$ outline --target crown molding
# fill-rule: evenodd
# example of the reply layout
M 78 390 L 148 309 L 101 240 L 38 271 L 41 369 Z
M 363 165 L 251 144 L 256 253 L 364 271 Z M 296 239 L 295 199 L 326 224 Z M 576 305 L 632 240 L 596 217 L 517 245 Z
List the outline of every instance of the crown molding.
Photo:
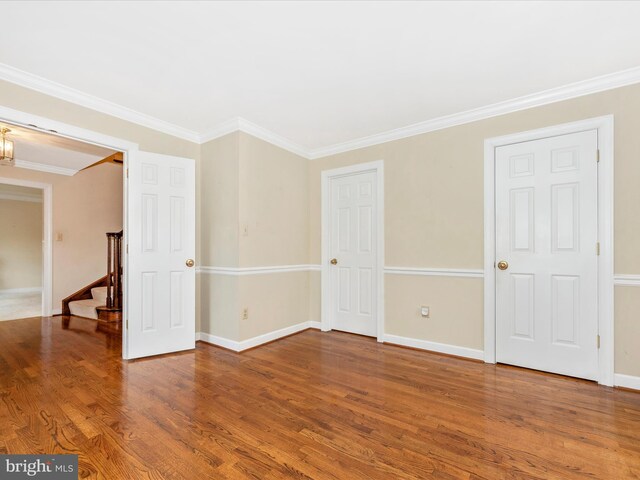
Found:
M 15 167 L 27 169 L 68 176 L 72 176 L 76 174 L 79 170 L 61 167 L 39 163 L 16 159 L 15 162 Z
M 240 131 L 248 134 L 279 147 L 307 159 L 310 159 L 310 150 L 295 143 L 285 138 L 247 120 L 242 118 L 238 118 Z
M 0 79 L 85 107 L 97 111 L 161 132 L 196 143 L 199 142 L 200 137 L 198 133 L 109 101 L 24 71 L 5 64 L 0 63 Z
M 268 130 L 241 117 L 236 117 L 220 124 L 213 129 L 201 135 L 199 140 L 201 144 L 211 141 L 233 132 L 238 131 L 246 133 L 309 160 L 310 150 L 289 140 L 282 136 Z
M 443 129 L 549 104 L 633 84 L 640 83 L 640 67 L 633 68 L 600 76 L 585 80 L 450 115 L 440 117 L 372 135 L 316 149 L 309 149 L 247 120 L 241 117 L 230 119 L 203 133 L 196 132 L 100 98 L 15 68 L 0 62 L 0 79 L 97 111 L 161 132 L 196 143 L 202 144 L 236 131 L 241 131 L 305 158 L 316 159 Z
M 315 159 L 413 136 L 473 122 L 574 98 L 633 84 L 640 82 L 640 67 L 633 68 L 577 82 L 528 95 L 470 110 L 429 120 L 404 127 L 313 150 L 309 152 L 309 159 Z
M 223 122 L 212 129 L 204 133 L 199 136 L 199 143 L 204 144 L 211 141 L 237 131 L 240 131 L 240 117 L 236 117 Z
M 12 192 L 13 193 L 4 192 L 0 192 L 0 200 L 6 200 L 27 202 L 38 203 L 43 203 L 43 198 L 41 194 L 35 194 Z

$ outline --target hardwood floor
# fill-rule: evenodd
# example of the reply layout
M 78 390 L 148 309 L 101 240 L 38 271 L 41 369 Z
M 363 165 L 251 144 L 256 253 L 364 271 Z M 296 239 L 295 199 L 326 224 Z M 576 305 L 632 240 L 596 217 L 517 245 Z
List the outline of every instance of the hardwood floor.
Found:
M 0 322 L 0 453 L 79 453 L 81 478 L 121 479 L 288 478 L 339 479 L 604 479 L 611 480 L 640 478 L 640 393 L 601 387 L 589 382 L 503 366 L 498 367 L 376 343 L 373 339 L 339 333 L 323 333 L 311 330 L 241 354 L 198 343 L 196 351 L 130 362 L 121 361 L 118 340 L 96 331 L 94 321 L 72 318 L 69 330 L 62 330 L 59 317 Z

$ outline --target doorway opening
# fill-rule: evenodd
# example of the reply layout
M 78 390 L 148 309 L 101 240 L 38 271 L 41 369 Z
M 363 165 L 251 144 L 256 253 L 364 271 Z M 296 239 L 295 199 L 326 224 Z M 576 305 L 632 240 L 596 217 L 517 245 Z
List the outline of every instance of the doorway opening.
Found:
M 41 316 L 63 315 L 63 327 L 69 328 L 73 317 L 82 317 L 96 322 L 96 329 L 121 336 L 123 279 L 121 238 L 123 234 L 123 154 L 119 151 L 69 138 L 29 126 L 16 125 L 3 122 L 7 137 L 13 142 L 13 158 L 4 159 L 0 168 L 0 220 L 3 226 L 0 266 L 0 319 L 17 319 Z
M 0 247 L 0 321 L 13 320 L 41 316 L 43 312 L 44 298 L 46 294 L 43 288 L 44 268 L 44 211 L 43 207 L 44 193 L 42 189 L 6 183 L 0 183 Z

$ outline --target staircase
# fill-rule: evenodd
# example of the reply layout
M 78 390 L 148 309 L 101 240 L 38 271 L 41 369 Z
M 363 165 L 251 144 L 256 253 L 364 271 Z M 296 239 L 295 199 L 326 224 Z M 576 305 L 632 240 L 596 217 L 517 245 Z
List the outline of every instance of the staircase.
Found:
M 105 328 L 110 331 L 121 330 L 122 315 L 122 231 L 107 233 L 107 275 L 84 287 L 62 301 L 63 327 L 68 328 L 71 316 L 93 319 L 98 321 L 97 329 Z

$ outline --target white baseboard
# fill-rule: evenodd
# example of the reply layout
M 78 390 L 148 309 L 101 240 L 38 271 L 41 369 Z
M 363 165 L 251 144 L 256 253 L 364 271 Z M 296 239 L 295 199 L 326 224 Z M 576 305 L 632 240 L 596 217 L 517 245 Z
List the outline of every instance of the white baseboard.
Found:
M 235 351 L 240 352 L 278 339 L 310 328 L 316 328 L 309 325 L 312 323 L 319 325 L 319 322 L 309 322 L 307 321 L 248 339 L 241 341 L 236 341 L 202 332 L 197 333 L 197 339 Z
M 197 332 L 196 339 L 202 341 L 238 352 L 246 350 L 310 328 L 317 329 L 321 329 L 321 322 L 315 321 L 307 321 L 291 326 L 261 335 L 242 341 L 237 341 L 203 332 Z M 484 352 L 480 350 L 417 339 L 385 334 L 383 338 L 386 343 L 411 347 L 429 351 L 448 354 L 468 358 L 480 360 L 484 360 Z
M 418 339 L 399 336 L 395 335 L 385 334 L 383 336 L 383 341 L 387 343 L 410 347 L 429 351 L 441 353 L 479 360 L 484 360 L 484 351 L 464 347 Z
M 240 351 L 239 348 L 239 342 L 228 339 L 210 334 L 205 332 L 198 332 L 196 335 L 196 340 L 202 341 L 225 348 L 236 351 Z
M 42 291 L 42 287 L 26 287 L 26 288 L 4 289 L 0 289 L 0 294 L 26 293 L 35 293 L 40 292 Z
M 614 385 L 616 386 L 623 387 L 631 389 L 640 390 L 640 377 L 622 374 L 617 374 L 617 372 L 614 376 Z

